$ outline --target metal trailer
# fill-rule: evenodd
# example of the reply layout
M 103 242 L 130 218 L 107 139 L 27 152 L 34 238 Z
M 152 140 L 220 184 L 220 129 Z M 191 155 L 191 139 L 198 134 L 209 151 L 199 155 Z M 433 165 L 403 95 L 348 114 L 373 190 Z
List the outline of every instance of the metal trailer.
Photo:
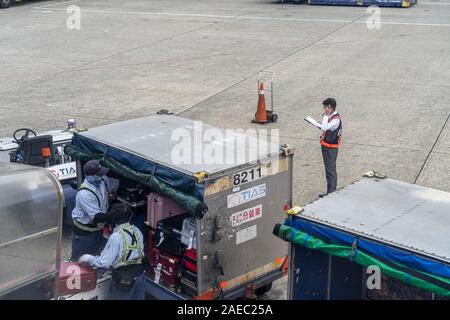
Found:
M 417 3 L 417 0 L 308 0 L 308 4 L 313 5 L 321 5 L 344 6 L 361 6 L 365 7 L 369 6 L 388 7 L 395 7 L 408 8 Z
M 53 280 L 59 271 L 61 248 L 61 230 L 63 202 L 63 193 L 60 183 L 50 172 L 45 169 L 18 164 L 0 163 L 0 299 L 48 299 L 57 296 L 57 285 Z M 43 290 L 42 281 L 48 281 L 55 284 L 53 290 Z
M 364 178 L 359 181 L 325 197 L 305 206 L 304 211 L 288 218 L 283 226 L 288 226 L 292 232 L 285 240 L 290 241 L 289 256 L 290 264 L 289 269 L 288 298 L 295 300 L 376 299 L 433 299 L 450 298 L 450 244 L 448 240 L 450 232 L 450 193 L 389 179 Z M 367 281 L 374 271 L 358 263 L 357 254 L 372 256 L 382 265 L 396 269 L 402 274 L 403 279 L 392 277 L 393 273 L 382 272 L 381 289 L 368 288 Z M 314 250 L 306 244 L 310 236 L 319 239 L 328 244 L 349 247 L 350 257 L 343 258 L 324 250 Z M 308 235 L 301 241 L 293 241 L 299 234 Z M 427 283 L 426 287 L 417 288 L 416 284 L 423 284 Z M 435 291 L 437 285 L 442 289 Z
M 272 227 L 277 221 L 281 210 L 291 206 L 292 200 L 292 162 L 294 150 L 288 146 L 281 146 L 253 136 L 240 133 L 230 136 L 226 130 L 218 128 L 173 115 L 158 114 L 150 116 L 107 125 L 74 134 L 72 146 L 93 152 L 102 152 L 115 160 L 133 166 L 133 170 L 150 171 L 154 175 L 164 171 L 164 180 L 169 181 L 172 175 L 181 176 L 185 181 L 194 182 L 197 195 L 208 207 L 208 211 L 202 219 L 197 221 L 198 280 L 195 292 L 193 296 L 171 290 L 146 276 L 146 289 L 148 294 L 159 299 L 230 299 L 244 295 L 245 290 L 269 288 L 272 282 L 286 274 L 287 266 L 287 244 L 273 236 Z M 213 149 L 236 158 L 228 164 L 218 161 L 209 163 L 195 157 Z M 173 150 L 180 150 L 180 146 L 187 146 L 187 153 L 194 157 L 193 161 L 173 161 Z M 244 153 L 252 154 L 252 147 L 258 146 L 267 152 L 250 162 L 235 155 Z M 209 133 L 213 139 L 202 139 Z M 181 137 L 188 139 L 182 141 L 175 139 Z M 79 183 L 83 178 L 79 174 Z M 78 159 L 77 166 L 82 165 Z

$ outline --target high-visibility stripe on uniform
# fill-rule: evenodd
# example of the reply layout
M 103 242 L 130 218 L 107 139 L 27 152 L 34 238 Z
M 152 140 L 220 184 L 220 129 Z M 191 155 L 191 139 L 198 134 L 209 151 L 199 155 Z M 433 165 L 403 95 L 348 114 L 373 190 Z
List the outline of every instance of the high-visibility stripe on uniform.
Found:
M 100 230 L 104 228 L 105 224 L 105 223 L 94 224 L 86 225 L 81 223 L 74 218 L 72 218 L 72 221 L 75 226 L 79 229 L 83 231 L 90 232 L 95 232 Z M 101 208 L 101 205 L 100 200 L 94 189 L 93 189 L 88 185 L 83 183 L 80 187 L 77 192 L 84 190 L 85 190 L 93 194 L 96 198 L 98 202 L 99 207 Z
M 338 141 L 336 144 L 332 143 L 329 143 L 325 141 L 326 135 L 330 130 L 323 132 L 320 142 L 321 145 L 325 147 L 332 148 L 339 148 L 341 139 L 342 122 L 341 121 L 339 114 L 335 114 L 335 115 L 328 119 L 328 123 L 335 119 L 339 119 L 340 121 L 338 129 L 335 130 L 340 130 L 337 132 L 338 136 Z
M 113 267 L 115 269 L 125 266 L 129 265 L 138 264 L 142 264 L 143 254 L 142 255 L 143 250 L 142 244 L 139 240 L 135 231 L 136 227 L 131 225 L 128 223 L 120 226 L 115 232 L 118 232 L 121 237 L 122 241 L 123 247 L 122 253 L 120 259 Z M 133 259 L 129 260 L 131 253 L 136 250 L 138 251 L 138 258 Z M 127 230 L 132 239 L 130 244 L 127 234 Z M 136 243 L 132 244 L 134 240 Z

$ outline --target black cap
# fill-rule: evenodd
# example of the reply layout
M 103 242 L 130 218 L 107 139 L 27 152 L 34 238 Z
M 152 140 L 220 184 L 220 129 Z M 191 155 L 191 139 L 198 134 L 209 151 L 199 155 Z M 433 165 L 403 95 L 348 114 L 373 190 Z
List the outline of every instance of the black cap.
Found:
M 109 171 L 109 169 L 105 167 L 104 166 L 103 168 L 98 160 L 89 160 L 91 161 L 86 162 L 83 167 L 83 173 L 87 176 L 91 176 L 95 175 L 100 176 L 106 175 Z

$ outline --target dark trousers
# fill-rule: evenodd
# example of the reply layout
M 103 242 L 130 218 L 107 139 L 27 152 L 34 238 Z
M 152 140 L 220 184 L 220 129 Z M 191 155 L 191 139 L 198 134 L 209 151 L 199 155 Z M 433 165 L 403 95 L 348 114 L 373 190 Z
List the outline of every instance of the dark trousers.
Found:
M 327 193 L 331 193 L 335 191 L 337 187 L 337 181 L 336 162 L 338 154 L 338 148 L 330 148 L 322 146 L 322 153 L 325 167 L 327 184 Z
M 133 287 L 129 291 L 125 291 L 117 287 L 113 280 L 108 297 L 109 300 L 145 300 L 145 285 L 144 274 L 142 274 L 137 278 Z
M 93 232 L 86 235 L 76 235 L 74 232 L 72 235 L 72 251 L 71 260 L 76 261 L 84 254 L 99 255 L 103 249 L 106 243 L 106 239 L 103 236 L 103 230 L 98 230 L 100 231 Z

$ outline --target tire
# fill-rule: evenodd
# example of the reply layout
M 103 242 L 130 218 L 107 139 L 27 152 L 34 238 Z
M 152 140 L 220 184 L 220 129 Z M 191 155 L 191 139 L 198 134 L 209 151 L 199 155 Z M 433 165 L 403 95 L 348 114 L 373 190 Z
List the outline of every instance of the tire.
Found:
M 12 4 L 14 0 L 0 0 L 0 8 L 9 8 Z
M 271 120 L 273 123 L 276 123 L 278 119 L 278 115 L 277 114 L 273 114 Z
M 272 283 L 269 283 L 255 290 L 255 294 L 258 296 L 260 296 L 268 292 L 272 289 Z

